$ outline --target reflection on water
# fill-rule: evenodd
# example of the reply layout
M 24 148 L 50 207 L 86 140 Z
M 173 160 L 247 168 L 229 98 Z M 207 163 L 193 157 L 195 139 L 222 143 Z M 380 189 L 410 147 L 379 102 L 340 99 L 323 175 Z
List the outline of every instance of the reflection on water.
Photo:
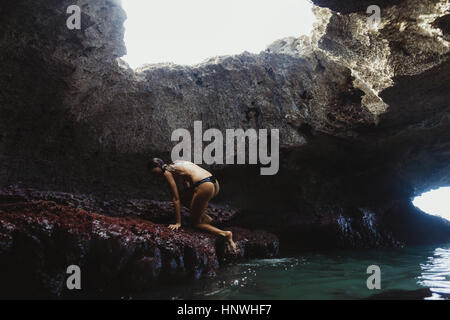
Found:
M 448 299 L 450 295 L 450 243 L 436 247 L 413 247 L 397 249 L 385 249 L 315 253 L 303 254 L 295 257 L 275 259 L 257 259 L 223 268 L 214 279 L 167 285 L 143 296 L 152 299 L 158 298 L 167 299 L 357 299 L 366 298 L 373 294 L 393 289 L 416 290 L 425 287 L 429 287 L 433 293 L 432 299 Z M 368 265 L 379 265 L 381 269 L 381 290 L 368 290 L 365 282 L 369 276 L 366 272 Z
M 422 270 L 421 276 L 419 278 L 419 283 L 424 286 L 429 287 L 433 293 L 432 299 L 449 298 L 450 294 L 450 250 L 447 246 L 447 248 L 436 248 L 433 256 L 428 257 L 427 262 L 420 265 Z

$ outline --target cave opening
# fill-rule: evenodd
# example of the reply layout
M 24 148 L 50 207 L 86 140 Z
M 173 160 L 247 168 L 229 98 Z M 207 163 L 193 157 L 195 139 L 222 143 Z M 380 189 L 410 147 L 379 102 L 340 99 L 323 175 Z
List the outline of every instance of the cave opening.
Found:
M 450 221 L 450 186 L 446 187 L 441 187 L 437 189 L 433 189 L 418 196 L 413 200 L 413 204 L 424 212 L 433 215 L 439 216 L 446 219 Z
M 230 0 L 226 1 L 216 0 L 195 0 L 191 1 L 177 0 L 166 1 L 148 0 L 122 0 L 122 6 L 128 16 L 124 24 L 125 30 L 124 40 L 128 52 L 123 58 L 133 69 L 146 64 L 171 62 L 176 64 L 189 65 L 200 63 L 206 59 L 217 56 L 239 54 L 245 51 L 252 53 L 258 53 L 263 50 L 274 41 L 287 37 L 298 37 L 302 35 L 309 35 L 316 19 L 312 11 L 313 4 L 309 1 L 287 0 L 282 1 L 262 0 Z

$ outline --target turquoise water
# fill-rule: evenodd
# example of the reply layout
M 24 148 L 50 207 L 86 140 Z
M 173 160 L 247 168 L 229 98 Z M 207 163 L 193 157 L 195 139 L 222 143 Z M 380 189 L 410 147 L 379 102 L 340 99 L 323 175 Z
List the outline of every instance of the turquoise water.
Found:
M 215 278 L 169 285 L 146 294 L 144 298 L 177 299 L 358 299 L 365 298 L 373 294 L 393 289 L 414 290 L 426 287 L 430 288 L 433 293 L 432 299 L 448 299 L 450 295 L 450 243 L 436 246 L 413 247 L 393 249 L 379 249 L 359 251 L 340 251 L 302 254 L 292 257 L 287 257 L 276 259 L 258 259 L 227 266 L 221 269 Z M 381 272 L 381 290 L 369 290 L 366 284 L 367 278 L 371 275 L 366 273 L 369 265 L 379 265 Z

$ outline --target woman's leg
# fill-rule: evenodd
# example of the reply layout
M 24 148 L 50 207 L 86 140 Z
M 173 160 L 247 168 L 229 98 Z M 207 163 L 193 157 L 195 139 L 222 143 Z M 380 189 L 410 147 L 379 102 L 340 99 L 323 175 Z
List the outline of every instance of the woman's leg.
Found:
M 181 202 L 184 207 L 190 208 L 191 206 L 194 192 L 190 189 L 184 189 L 179 193 Z M 205 213 L 203 213 L 200 219 L 200 223 L 203 223 L 210 224 L 213 219 L 208 215 Z
M 209 183 L 204 183 L 197 187 L 192 200 L 191 207 L 191 214 L 190 216 L 192 224 L 195 228 L 198 228 L 220 236 L 226 237 L 233 251 L 236 252 L 236 246 L 232 238 L 232 231 L 224 231 L 204 222 L 205 221 L 203 216 L 206 209 L 209 201 L 214 195 L 214 186 Z
M 211 223 L 213 219 L 208 215 L 205 213 L 203 213 L 200 219 L 200 223 L 210 224 Z M 219 182 L 216 180 L 215 190 L 213 198 L 216 197 L 219 192 L 220 188 Z
M 208 215 L 205 213 L 203 213 L 200 219 L 200 223 L 209 224 L 211 223 L 213 219 Z

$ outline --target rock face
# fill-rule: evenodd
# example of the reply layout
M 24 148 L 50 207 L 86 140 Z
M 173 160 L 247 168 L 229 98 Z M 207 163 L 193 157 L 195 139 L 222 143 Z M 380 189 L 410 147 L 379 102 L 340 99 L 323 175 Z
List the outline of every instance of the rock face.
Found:
M 139 219 L 127 218 L 114 218 L 62 205 L 49 201 L 4 203 L 0 205 L 0 280 L 1 286 L 0 295 L 6 298 L 19 297 L 60 297 L 77 296 L 76 290 L 72 292 L 66 288 L 67 268 L 71 265 L 78 265 L 82 273 L 82 291 L 84 296 L 130 292 L 135 292 L 153 287 L 159 282 L 189 277 L 196 278 L 213 275 L 221 264 L 248 258 L 274 257 L 278 254 L 279 243 L 277 237 L 264 231 L 251 231 L 240 228 L 231 228 L 238 248 L 238 254 L 233 254 L 222 239 L 184 227 L 175 232 L 162 225 Z
M 331 1 L 314 0 L 318 22 L 310 37 L 280 39 L 259 54 L 244 53 L 239 55 L 212 58 L 194 67 L 165 64 L 149 65 L 133 71 L 119 58 L 125 54 L 123 39 L 125 14 L 117 0 L 77 1 L 82 10 L 82 30 L 69 30 L 66 26 L 66 10 L 72 1 L 45 1 L 5 0 L 0 10 L 0 62 L 3 67 L 0 73 L 0 184 L 4 186 L 18 183 L 41 190 L 55 190 L 73 193 L 94 194 L 98 197 L 160 200 L 167 195 L 160 183 L 144 173 L 149 157 L 157 155 L 168 158 L 174 143 L 170 141 L 172 131 L 182 127 L 192 131 L 194 121 L 201 120 L 204 128 L 280 129 L 280 170 L 277 175 L 262 177 L 254 166 L 230 165 L 211 166 L 221 183 L 220 200 L 242 209 L 234 222 L 244 226 L 260 227 L 277 233 L 295 247 L 372 246 L 421 242 L 412 226 L 417 226 L 427 241 L 447 241 L 450 236 L 450 228 L 445 221 L 424 216 L 410 205 L 411 199 L 422 192 L 450 183 L 450 117 L 449 110 L 450 93 L 448 1 L 428 0 L 377 1 L 381 11 L 381 22 L 375 29 L 367 21 L 367 1 Z

